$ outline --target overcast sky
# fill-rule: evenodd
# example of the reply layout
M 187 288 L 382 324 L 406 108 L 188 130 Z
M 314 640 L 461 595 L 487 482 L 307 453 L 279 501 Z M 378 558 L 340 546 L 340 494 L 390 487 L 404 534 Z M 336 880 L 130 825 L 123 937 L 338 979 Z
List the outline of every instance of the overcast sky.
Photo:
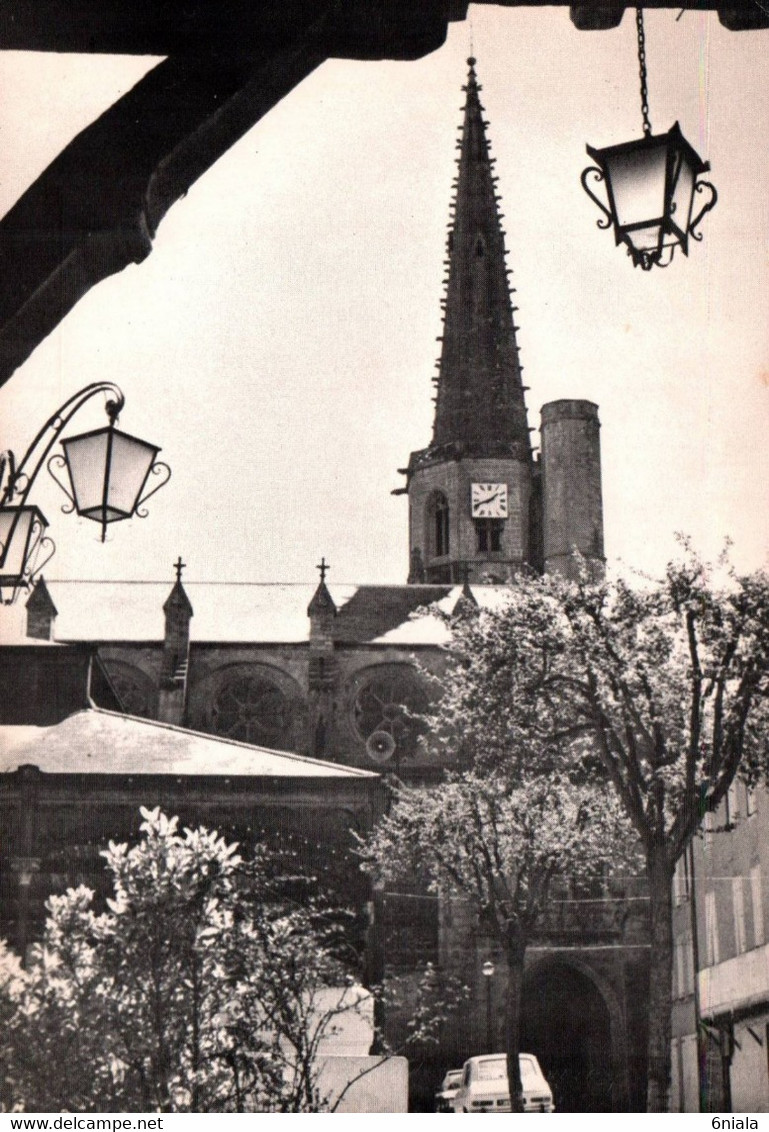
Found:
M 603 147 L 641 134 L 633 12 L 613 32 L 579 33 L 564 9 L 482 9 L 452 28 L 444 48 L 417 63 L 328 61 L 226 154 L 162 220 L 150 258 L 95 287 L 0 391 L 0 446 L 23 450 L 42 420 L 76 389 L 99 378 L 117 381 L 127 396 L 121 426 L 162 446 L 174 478 L 149 504 L 149 518 L 113 526 L 103 547 L 95 524 L 60 514 L 57 489 L 41 476 L 34 498 L 47 514 L 58 549 L 47 577 L 171 579 L 173 559 L 182 554 L 190 580 L 310 581 L 322 553 L 332 563 L 331 581 L 403 582 L 408 568 L 406 499 L 390 496 L 411 451 L 429 443 L 446 229 L 467 54 L 474 52 L 499 175 L 530 420 L 537 427 L 542 403 L 567 396 L 594 400 L 600 408 L 607 557 L 653 573 L 672 555 L 678 529 L 711 555 L 729 534 L 740 567 L 764 566 L 769 548 L 769 90 L 766 73 L 769 32 L 729 33 L 709 13 L 646 13 L 651 118 L 656 133 L 679 121 L 686 137 L 710 164 L 720 201 L 703 222 L 704 241 L 663 271 L 641 272 L 596 224 L 597 211 L 579 186 L 586 142 Z M 4 212 L 69 138 L 140 78 L 153 60 L 40 56 L 0 54 L 0 211 Z M 100 406 L 77 417 L 84 429 L 102 421 Z

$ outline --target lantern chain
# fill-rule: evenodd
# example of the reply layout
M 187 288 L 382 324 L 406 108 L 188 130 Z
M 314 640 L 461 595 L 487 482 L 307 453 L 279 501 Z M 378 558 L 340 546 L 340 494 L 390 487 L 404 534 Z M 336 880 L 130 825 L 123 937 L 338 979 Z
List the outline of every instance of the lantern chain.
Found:
M 652 128 L 649 115 L 645 38 L 642 8 L 639 4 L 636 8 L 636 15 L 638 46 L 638 53 L 640 80 L 641 106 L 643 121 L 643 132 L 646 137 L 651 136 Z

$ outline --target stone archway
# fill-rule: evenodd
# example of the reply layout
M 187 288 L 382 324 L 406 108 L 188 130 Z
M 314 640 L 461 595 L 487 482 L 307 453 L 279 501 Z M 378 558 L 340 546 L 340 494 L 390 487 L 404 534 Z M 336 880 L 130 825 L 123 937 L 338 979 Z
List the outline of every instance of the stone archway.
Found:
M 525 975 L 520 1048 L 537 1056 L 554 1093 L 556 1112 L 602 1112 L 621 1111 L 624 1107 L 624 1090 L 617 1074 L 617 1054 L 611 1006 L 593 978 L 570 962 L 554 961 L 536 967 Z

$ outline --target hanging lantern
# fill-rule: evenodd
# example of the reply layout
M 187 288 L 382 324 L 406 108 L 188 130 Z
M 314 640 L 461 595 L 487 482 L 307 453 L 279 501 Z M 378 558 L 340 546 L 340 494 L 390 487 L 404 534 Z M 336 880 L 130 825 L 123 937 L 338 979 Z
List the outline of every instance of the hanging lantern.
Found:
M 141 505 L 167 482 L 171 474 L 169 466 L 155 460 L 159 447 L 116 430 L 115 423 L 124 403 L 123 393 L 113 382 L 105 381 L 90 384 L 71 396 L 42 427 L 19 463 L 11 451 L 0 453 L 0 603 L 11 604 L 21 589 L 31 587 L 34 578 L 55 552 L 54 542 L 46 536 L 47 521 L 41 511 L 27 501 L 38 474 L 55 444 L 60 440 L 66 455 L 55 454 L 48 459 L 49 470 L 70 501 L 62 510 L 78 513 L 101 524 L 103 542 L 107 524 L 136 515 L 144 518 L 148 512 Z M 61 441 L 61 433 L 84 404 L 94 396 L 103 393 L 111 397 L 106 404 L 109 426 Z M 54 467 L 68 468 L 71 490 L 55 475 Z M 162 477 L 152 490 L 145 491 L 150 476 Z
M 602 149 L 587 146 L 587 152 L 597 164 L 584 170 L 581 177 L 583 188 L 605 215 L 597 223 L 601 229 L 613 228 L 616 244 L 625 243 L 634 265 L 648 271 L 652 266 L 668 266 L 677 247 L 688 255 L 689 237 L 699 241 L 703 237 L 695 230 L 705 214 L 714 207 L 717 199 L 716 189 L 710 182 L 696 179 L 710 168 L 683 136 L 677 121 L 666 134 L 653 135 L 649 116 L 642 8 L 636 8 L 643 125 L 643 138 Z M 600 200 L 588 183 L 588 179 L 605 184 L 607 203 Z M 705 191 L 708 195 L 704 204 L 696 210 L 695 197 Z
M 17 506 L 2 505 L 0 509 L 0 602 L 11 605 L 21 590 L 30 588 L 35 573 L 52 557 L 55 548 L 52 540 L 44 534 L 49 524 L 41 511 L 35 505 Z M 47 556 L 41 561 L 41 554 L 48 550 Z
M 155 463 L 155 458 L 160 449 L 156 446 L 117 430 L 112 419 L 108 426 L 61 441 L 71 486 L 71 494 L 57 478 L 59 484 L 68 496 L 78 514 L 101 524 L 103 542 L 107 524 L 141 514 L 140 505 L 167 481 L 168 476 L 149 493 L 142 495 L 150 473 L 159 474 L 167 469 L 167 465 Z M 53 457 L 49 464 L 49 470 L 62 462 L 62 457 Z

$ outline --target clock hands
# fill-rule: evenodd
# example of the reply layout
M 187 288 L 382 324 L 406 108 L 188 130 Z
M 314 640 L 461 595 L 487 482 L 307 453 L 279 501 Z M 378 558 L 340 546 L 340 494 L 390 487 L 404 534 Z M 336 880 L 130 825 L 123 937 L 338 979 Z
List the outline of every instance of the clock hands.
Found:
M 488 505 L 501 496 L 501 489 L 497 489 L 493 494 L 487 497 L 479 499 L 478 502 L 479 505 Z

